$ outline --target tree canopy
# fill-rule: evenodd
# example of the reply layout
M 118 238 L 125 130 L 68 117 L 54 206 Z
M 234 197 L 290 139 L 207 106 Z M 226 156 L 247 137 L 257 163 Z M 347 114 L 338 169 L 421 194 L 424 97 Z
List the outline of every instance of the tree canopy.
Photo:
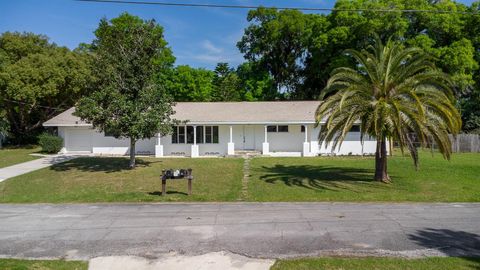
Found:
M 128 13 L 124 13 L 118 17 L 110 20 L 102 19 L 95 33 L 96 37 L 92 45 L 94 68 L 98 77 L 94 84 L 96 90 L 79 101 L 75 114 L 88 122 L 101 131 L 107 132 L 116 138 L 130 138 L 130 168 L 135 167 L 135 145 L 138 140 L 154 137 L 159 133 L 163 135 L 170 134 L 172 125 L 175 121 L 171 119 L 173 100 L 164 87 L 155 81 L 163 72 L 167 72 L 173 66 L 174 58 L 163 36 L 163 28 L 152 20 L 145 21 Z
M 347 49 L 362 49 L 368 42 L 368 37 L 377 32 L 383 42 L 388 38 L 403 41 L 406 47 L 419 47 L 434 58 L 434 63 L 446 73 L 451 74 L 455 95 L 460 101 L 458 105 L 465 123 L 464 130 L 471 130 L 480 128 L 477 124 L 480 113 L 477 109 L 480 78 L 479 70 L 480 52 L 480 17 L 457 13 L 419 12 L 415 13 L 367 11 L 375 9 L 414 9 L 436 11 L 478 11 L 480 4 L 476 2 L 469 7 L 451 0 L 440 1 L 418 0 L 384 0 L 374 1 L 352 0 L 338 0 L 335 4 L 336 9 L 368 10 L 363 12 L 353 11 L 334 11 L 329 14 L 305 14 L 299 11 L 260 8 L 249 12 L 247 19 L 251 24 L 246 28 L 238 47 L 248 61 L 267 71 L 273 77 L 276 89 L 288 99 L 317 99 L 326 85 L 331 72 L 337 67 L 346 66 L 354 67 L 354 63 L 349 56 L 342 54 Z
M 8 124 L 11 135 L 10 139 L 16 142 L 31 142 L 39 132 L 43 122 L 74 105 L 77 100 L 88 91 L 88 84 L 92 77 L 89 63 L 91 59 L 90 55 L 79 50 L 72 51 L 68 49 L 49 42 L 47 37 L 30 33 L 6 32 L 0 36 L 0 102 L 2 109 L 0 115 Z

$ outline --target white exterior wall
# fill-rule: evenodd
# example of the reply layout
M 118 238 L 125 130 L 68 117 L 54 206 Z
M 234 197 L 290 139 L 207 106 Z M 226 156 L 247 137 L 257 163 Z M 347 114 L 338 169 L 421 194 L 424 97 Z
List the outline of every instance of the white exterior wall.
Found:
M 113 137 L 106 137 L 103 133 L 87 127 L 58 127 L 58 135 L 64 139 L 64 152 L 88 152 L 100 155 L 127 155 L 129 152 L 129 139 L 116 139 Z M 141 140 L 137 142 L 135 152 L 140 155 L 153 155 L 155 151 L 155 139 L 154 138 L 147 140 Z
M 349 132 L 341 146 L 332 151 L 332 146 L 331 142 L 326 148 L 325 146 L 325 142 L 318 144 L 318 153 L 322 155 L 323 154 L 348 155 L 371 155 L 375 154 L 376 146 L 376 140 L 373 138 L 364 138 L 363 147 L 360 141 L 360 132 Z M 318 138 L 318 135 L 320 131 L 320 127 L 316 127 L 310 135 L 311 140 L 315 142 Z
M 81 151 L 101 155 L 127 155 L 129 152 L 129 140 L 119 140 L 112 137 L 105 137 L 104 134 L 87 127 L 58 127 L 58 133 L 64 140 L 65 149 L 62 152 L 76 152 Z M 289 125 L 289 133 L 277 132 L 271 132 L 267 133 L 267 137 L 270 151 L 274 156 L 276 152 L 289 152 L 302 153 L 305 140 L 305 134 L 301 132 L 301 125 Z M 235 145 L 235 150 L 251 150 L 262 151 L 262 145 L 264 141 L 264 137 L 265 125 L 233 125 L 233 141 Z M 365 140 L 363 147 L 359 140 L 361 135 L 357 132 L 352 132 L 347 137 L 340 148 L 335 149 L 334 154 L 341 155 L 352 155 L 375 154 L 376 142 L 373 138 Z M 219 125 L 219 144 L 199 144 L 199 156 L 222 156 L 227 155 L 228 144 L 230 139 L 230 125 Z M 161 142 L 164 156 L 191 156 L 191 144 L 172 144 L 171 134 L 161 138 Z M 326 149 L 324 143 L 321 144 L 317 142 L 319 127 L 313 129 L 313 125 L 308 125 L 307 130 L 307 141 L 310 145 L 311 155 L 324 154 L 332 154 L 331 145 Z M 138 141 L 136 145 L 136 153 L 142 155 L 155 155 L 156 137 L 148 140 Z M 244 141 L 244 131 L 246 136 Z
M 267 133 L 267 136 L 269 144 L 270 152 L 302 152 L 303 146 L 304 141 L 305 143 L 305 133 L 301 133 L 301 125 L 288 125 L 288 132 L 271 132 Z M 308 130 L 307 128 L 307 132 L 311 132 Z

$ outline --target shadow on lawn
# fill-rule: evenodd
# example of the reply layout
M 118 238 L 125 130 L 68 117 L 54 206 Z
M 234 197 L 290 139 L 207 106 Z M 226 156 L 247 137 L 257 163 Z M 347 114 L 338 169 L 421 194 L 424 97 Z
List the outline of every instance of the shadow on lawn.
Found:
M 188 193 L 184 192 L 176 191 L 172 190 L 174 191 L 166 191 L 167 195 L 174 195 L 172 194 L 183 195 L 188 196 Z M 162 196 L 162 195 L 161 191 L 154 191 L 156 192 L 151 192 L 147 193 L 148 195 L 157 196 Z
M 86 172 L 105 172 L 109 173 L 122 171 L 129 170 L 129 158 L 113 157 L 81 157 L 65 162 L 61 163 L 51 166 L 51 170 L 60 171 L 66 171 L 74 169 Z M 153 163 L 162 162 L 158 161 L 153 162 L 140 159 L 136 159 L 136 164 L 137 168 L 148 167 Z
M 259 171 L 263 174 L 260 179 L 268 183 L 273 184 L 277 182 L 282 182 L 288 186 L 296 186 L 311 189 L 325 189 L 330 190 L 347 188 L 346 186 L 341 184 L 340 182 L 350 183 L 354 182 L 373 183 L 373 169 L 350 168 L 346 167 L 316 166 L 305 165 L 295 166 L 276 165 L 272 167 L 263 166 Z
M 446 229 L 441 229 L 425 228 L 427 229 L 418 230 L 416 233 L 408 235 L 409 239 L 424 247 L 440 251 L 448 256 L 461 257 L 467 257 L 477 264 L 475 269 L 480 269 L 480 235 L 473 233 L 462 231 L 457 231 Z

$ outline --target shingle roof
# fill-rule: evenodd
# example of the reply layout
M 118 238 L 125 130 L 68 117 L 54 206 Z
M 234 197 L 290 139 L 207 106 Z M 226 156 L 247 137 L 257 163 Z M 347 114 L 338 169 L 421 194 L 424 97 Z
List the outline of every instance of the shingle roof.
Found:
M 314 114 L 319 102 L 317 101 L 272 101 L 270 102 L 178 102 L 174 108 L 176 112 L 173 118 L 195 124 L 238 124 L 247 123 L 251 124 L 298 123 L 315 123 Z M 68 110 L 45 122 L 43 126 L 81 126 L 88 125 L 77 117 L 72 115 L 75 109 L 73 107 Z

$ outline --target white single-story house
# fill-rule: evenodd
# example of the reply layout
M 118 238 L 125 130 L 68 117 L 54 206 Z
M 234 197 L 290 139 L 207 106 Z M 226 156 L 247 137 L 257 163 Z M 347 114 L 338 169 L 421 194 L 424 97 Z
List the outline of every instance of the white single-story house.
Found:
M 359 126 L 354 126 L 341 147 L 332 151 L 331 147 L 325 148 L 324 143 L 318 143 L 318 134 L 322 125 L 315 127 L 315 112 L 319 103 L 318 101 L 273 101 L 271 102 L 178 102 L 174 108 L 176 114 L 172 117 L 186 123 L 179 126 L 174 127 L 174 132 L 169 135 L 138 141 L 136 145 L 136 153 L 142 155 L 150 155 L 158 157 L 171 156 L 185 156 L 189 157 L 234 155 L 239 152 L 252 151 L 271 156 L 314 156 L 324 154 L 351 155 L 369 155 L 375 153 L 376 141 L 372 138 L 365 141 L 362 146 L 360 139 Z M 129 141 L 115 138 L 93 129 L 91 125 L 72 115 L 76 108 L 72 108 L 43 123 L 45 127 L 56 127 L 59 135 L 64 139 L 63 153 L 91 153 L 99 155 L 125 155 L 129 153 Z

